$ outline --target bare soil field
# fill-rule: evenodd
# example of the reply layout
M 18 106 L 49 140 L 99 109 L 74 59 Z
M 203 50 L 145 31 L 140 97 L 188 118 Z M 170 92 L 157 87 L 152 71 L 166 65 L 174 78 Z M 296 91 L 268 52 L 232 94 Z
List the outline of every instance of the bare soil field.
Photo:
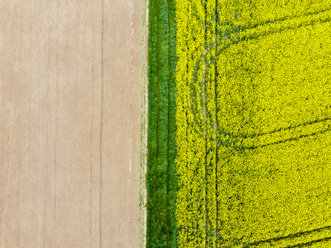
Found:
M 104 248 L 137 247 L 144 244 L 144 216 L 138 216 L 145 212 L 139 208 L 139 193 L 144 187 L 140 185 L 140 166 L 141 98 L 144 87 L 143 70 L 146 46 L 143 41 L 146 31 L 142 23 L 146 4 L 144 0 L 49 1 L 41 0 L 12 1 L 0 2 L 0 182 L 0 248 Z

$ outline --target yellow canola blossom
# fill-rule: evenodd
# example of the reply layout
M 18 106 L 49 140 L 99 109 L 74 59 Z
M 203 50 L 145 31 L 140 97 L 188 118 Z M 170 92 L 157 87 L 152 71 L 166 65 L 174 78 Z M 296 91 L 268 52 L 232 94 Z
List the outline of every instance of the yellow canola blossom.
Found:
M 327 1 L 307 0 L 274 1 L 268 0 L 256 1 L 212 0 L 200 1 L 176 0 L 177 33 L 176 99 L 177 107 L 176 117 L 177 131 L 176 135 L 177 153 L 176 165 L 178 176 L 178 188 L 176 210 L 178 233 L 178 247 L 285 247 L 308 243 L 312 247 L 329 247 L 331 232 L 331 200 L 329 188 L 331 184 L 330 131 L 331 107 L 330 60 L 331 48 L 330 23 L 331 11 Z

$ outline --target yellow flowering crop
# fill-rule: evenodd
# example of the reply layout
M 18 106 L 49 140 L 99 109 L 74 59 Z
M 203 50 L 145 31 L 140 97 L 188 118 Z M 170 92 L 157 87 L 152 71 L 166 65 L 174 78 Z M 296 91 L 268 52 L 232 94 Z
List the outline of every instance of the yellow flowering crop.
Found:
M 330 128 L 331 122 L 331 89 L 330 64 L 331 46 L 330 5 L 327 1 L 313 0 L 291 0 L 285 1 L 259 0 L 176 0 L 176 20 L 177 24 L 176 51 L 176 145 L 177 149 L 176 164 L 178 183 L 176 206 L 176 218 L 178 231 L 177 246 L 181 248 L 216 247 L 303 247 L 331 247 L 331 162 Z

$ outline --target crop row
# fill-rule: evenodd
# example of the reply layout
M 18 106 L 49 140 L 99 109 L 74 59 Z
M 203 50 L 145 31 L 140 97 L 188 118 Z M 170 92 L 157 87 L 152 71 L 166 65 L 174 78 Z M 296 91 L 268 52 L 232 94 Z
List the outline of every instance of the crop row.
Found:
M 216 106 L 215 69 L 216 63 L 209 63 L 215 57 L 216 49 L 215 41 L 217 29 L 216 24 L 216 7 L 217 1 L 213 0 L 205 1 L 193 0 L 195 1 L 177 1 L 176 9 L 177 23 L 177 64 L 176 75 L 177 97 L 177 110 L 176 114 L 177 132 L 176 138 L 177 146 L 177 154 L 176 165 L 179 179 L 176 214 L 179 234 L 178 241 L 178 247 L 212 247 L 216 246 L 218 232 L 217 215 L 217 189 L 216 176 L 217 172 L 216 141 L 217 122 L 216 117 Z

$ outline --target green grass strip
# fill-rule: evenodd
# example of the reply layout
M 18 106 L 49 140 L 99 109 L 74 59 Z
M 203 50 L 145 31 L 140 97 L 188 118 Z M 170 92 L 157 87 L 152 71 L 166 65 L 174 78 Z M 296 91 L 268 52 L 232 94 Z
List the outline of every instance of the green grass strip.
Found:
M 175 161 L 176 151 L 176 146 L 175 139 L 176 129 L 175 114 L 176 110 L 175 97 L 175 88 L 176 34 L 175 11 L 175 1 L 159 0 L 151 0 L 149 3 L 149 29 L 148 52 L 148 62 L 149 66 L 148 73 L 149 80 L 148 91 L 148 143 L 147 168 L 147 247 L 176 247 L 176 242 L 177 235 L 175 213 L 176 191 L 177 185 Z

